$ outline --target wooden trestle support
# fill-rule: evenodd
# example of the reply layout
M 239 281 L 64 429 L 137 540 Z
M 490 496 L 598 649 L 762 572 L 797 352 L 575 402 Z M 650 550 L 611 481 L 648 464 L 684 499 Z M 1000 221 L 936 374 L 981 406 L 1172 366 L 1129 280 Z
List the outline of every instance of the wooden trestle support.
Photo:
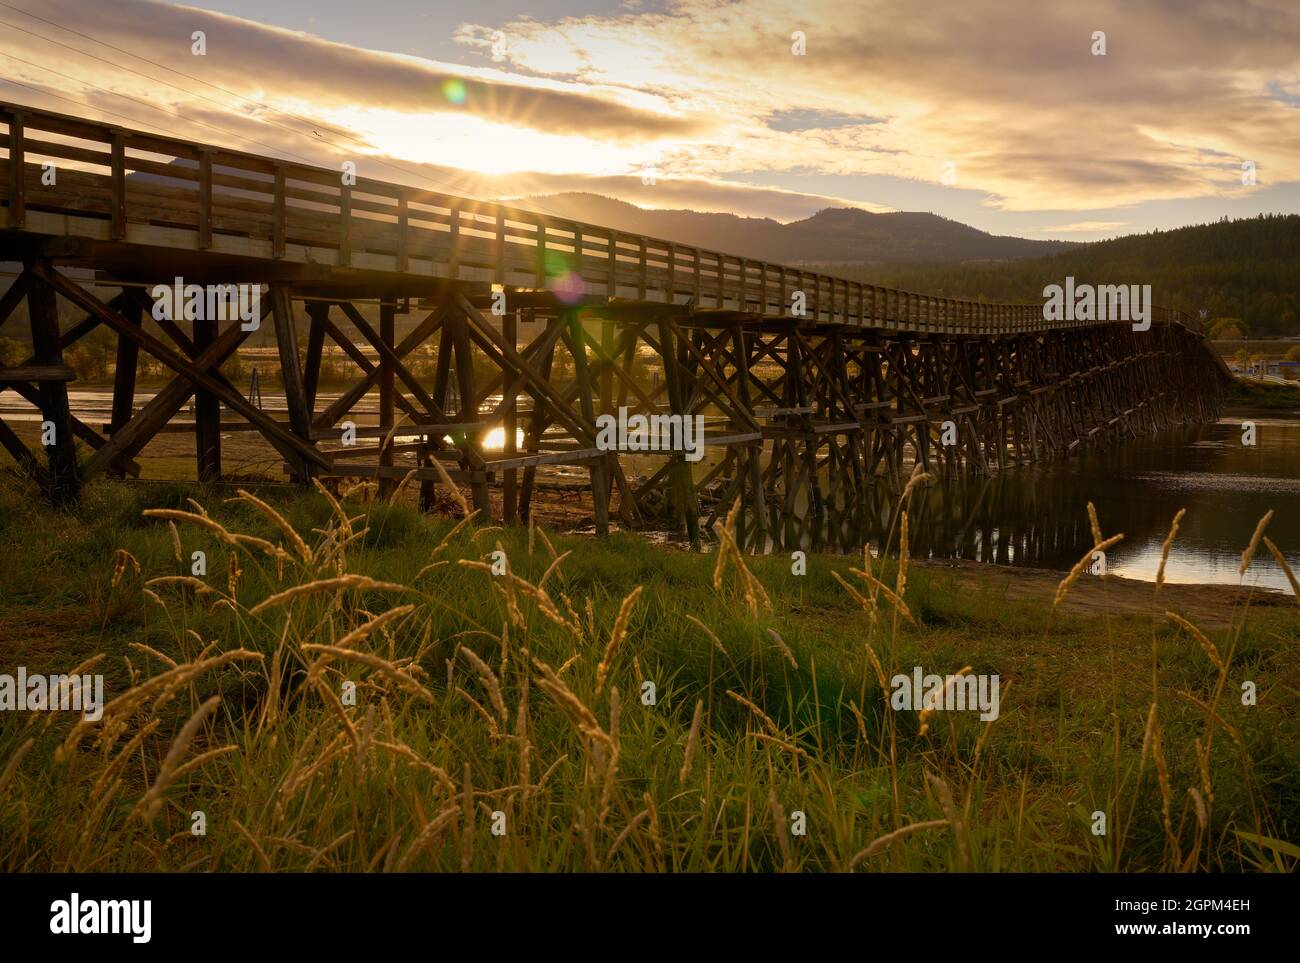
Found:
M 55 430 L 46 468 L 1 419 L 0 444 L 44 480 L 51 499 L 68 502 L 94 474 L 139 475 L 138 455 L 193 398 L 198 479 L 222 478 L 222 432 L 254 429 L 279 453 L 291 479 L 368 477 L 389 493 L 404 481 L 418 483 L 421 507 L 434 507 L 441 465 L 483 515 L 510 524 L 527 520 L 543 466 L 574 466 L 589 475 L 594 529 L 660 527 L 683 531 L 693 544 L 740 500 L 738 538 L 746 551 L 856 548 L 892 510 L 914 464 L 940 477 L 990 472 L 1218 418 L 1227 373 L 1183 314 L 1156 307 L 1148 331 L 1123 323 L 1046 323 L 1039 305 L 992 305 L 902 292 L 485 203 L 365 179 L 339 186 L 339 173 L 0 103 L 7 159 L 0 163 L 0 260 L 21 262 L 23 270 L 0 301 L 0 324 L 25 300 L 34 344 L 30 360 L 0 370 L 0 384 L 35 405 Z M 288 417 L 280 420 L 247 399 L 221 369 L 252 333 L 239 321 L 196 320 L 190 330 L 155 314 L 148 290 L 182 275 L 187 283 L 257 285 L 261 320 L 274 331 Z M 599 448 L 597 418 L 624 408 L 631 414 L 703 416 L 705 457 L 692 463 L 682 452 L 630 454 Z M 64 352 L 101 324 L 117 334 L 111 420 L 97 428 L 70 410 Z M 137 410 L 134 401 L 141 351 L 165 365 L 172 379 Z M 355 380 L 334 398 L 320 393 L 323 358 L 350 362 Z M 55 185 L 46 186 L 37 154 L 67 162 Z M 119 293 L 107 300 L 69 268 L 94 270 L 94 284 Z M 74 307 L 82 320 L 60 327 L 58 301 Z M 372 391 L 379 395 L 375 422 L 359 410 Z M 342 443 L 347 422 L 355 425 L 355 444 Z

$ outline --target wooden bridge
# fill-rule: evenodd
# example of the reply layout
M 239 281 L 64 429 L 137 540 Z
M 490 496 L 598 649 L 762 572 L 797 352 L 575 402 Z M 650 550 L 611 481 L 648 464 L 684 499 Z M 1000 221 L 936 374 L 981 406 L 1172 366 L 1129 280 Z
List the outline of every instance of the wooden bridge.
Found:
M 0 443 L 41 478 L 55 501 L 74 499 L 87 476 L 139 474 L 135 456 L 194 398 L 197 477 L 213 481 L 222 475 L 222 432 L 254 430 L 276 449 L 292 479 L 373 477 L 385 492 L 417 480 L 423 507 L 433 506 L 441 473 L 468 489 L 474 508 L 511 524 L 527 517 L 541 466 L 578 466 L 590 476 L 591 512 L 600 534 L 615 513 L 625 527 L 670 524 L 697 542 L 700 528 L 741 501 L 738 537 L 749 549 L 859 545 L 876 506 L 898 496 L 914 463 L 938 474 L 1053 458 L 1218 416 L 1226 373 L 1186 315 L 1155 307 L 1149 331 L 1125 323 L 1045 322 L 1042 304 L 991 304 L 895 290 L 518 209 L 0 103 L 0 261 L 22 262 L 23 270 L 0 301 L 0 324 L 26 298 L 31 322 L 32 358 L 0 371 L 0 384 L 33 403 L 55 429 L 46 467 L 0 419 Z M 276 338 L 288 420 L 278 420 L 246 398 L 221 368 L 252 333 L 237 319 L 196 318 L 190 329 L 155 312 L 150 290 L 178 278 L 188 285 L 254 285 Z M 633 414 L 704 416 L 707 458 L 692 464 L 682 452 L 632 456 L 598 446 L 597 418 L 624 408 Z M 111 420 L 89 425 L 70 412 L 64 351 L 102 324 L 117 334 Z M 327 338 L 355 368 L 355 381 L 327 404 L 319 391 Z M 137 411 L 133 406 L 141 350 L 166 366 L 172 379 Z M 58 298 L 76 307 L 84 320 L 60 330 Z M 377 388 L 374 425 L 357 412 Z M 414 324 L 399 340 L 397 318 L 415 311 Z M 71 269 L 93 270 L 93 285 L 68 277 Z M 431 375 L 417 376 L 416 356 L 430 358 Z M 141 324 L 147 311 L 163 337 Z M 349 421 L 359 442 L 343 444 Z

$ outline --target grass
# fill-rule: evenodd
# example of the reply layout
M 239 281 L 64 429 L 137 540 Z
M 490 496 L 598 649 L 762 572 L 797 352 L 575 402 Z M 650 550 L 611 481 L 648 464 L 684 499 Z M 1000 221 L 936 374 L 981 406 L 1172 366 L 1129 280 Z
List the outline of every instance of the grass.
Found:
M 888 598 L 900 582 L 898 563 L 877 561 L 867 577 L 861 559 L 810 556 L 806 576 L 793 576 L 788 558 L 744 558 L 725 548 L 702 556 L 652 546 L 633 534 L 600 541 L 464 524 L 391 505 L 310 494 L 279 495 L 271 505 L 184 485 L 92 484 L 75 513 L 51 512 L 21 480 L 0 484 L 0 671 L 65 672 L 99 655 L 109 704 L 99 724 L 79 724 L 74 713 L 0 712 L 0 870 L 250 870 L 1017 871 L 1293 870 L 1300 808 L 1300 663 L 1296 615 L 1243 609 L 1233 628 L 1198 641 L 1195 628 L 1134 618 L 1076 618 L 961 587 L 938 571 L 908 567 L 902 609 Z M 917 713 L 890 708 L 888 681 L 916 665 L 941 676 L 966 668 L 1001 678 L 1001 716 L 986 724 L 969 712 Z M 1242 683 L 1254 683 L 1256 705 L 1242 705 Z M 205 553 L 205 573 L 193 576 L 193 552 Z

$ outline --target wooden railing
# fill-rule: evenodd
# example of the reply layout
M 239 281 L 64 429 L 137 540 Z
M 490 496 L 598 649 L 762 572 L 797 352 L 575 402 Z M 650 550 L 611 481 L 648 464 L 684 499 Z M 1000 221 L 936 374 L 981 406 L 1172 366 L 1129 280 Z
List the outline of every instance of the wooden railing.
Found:
M 697 310 L 712 309 L 887 329 L 971 335 L 1035 332 L 1096 324 L 1088 321 L 1045 321 L 1042 303 L 996 304 L 907 292 L 566 219 L 502 204 L 479 201 L 358 176 L 345 183 L 344 172 L 241 152 L 0 102 L 1 145 L 8 153 L 0 168 L 0 227 L 61 234 L 498 285 L 513 289 L 551 289 L 560 294 L 694 304 Z M 1182 312 L 1156 307 L 1151 320 L 1200 328 Z M 804 314 L 791 309 L 797 292 L 804 294 Z

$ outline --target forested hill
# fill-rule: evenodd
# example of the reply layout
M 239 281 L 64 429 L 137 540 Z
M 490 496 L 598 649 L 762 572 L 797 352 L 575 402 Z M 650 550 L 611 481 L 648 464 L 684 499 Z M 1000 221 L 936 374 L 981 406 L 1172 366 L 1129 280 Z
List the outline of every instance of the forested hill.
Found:
M 1052 256 L 993 262 L 886 264 L 835 264 L 836 274 L 913 291 L 952 297 L 982 298 L 992 301 L 1041 301 L 1043 287 L 1072 275 L 1077 281 L 1095 284 L 1151 284 L 1154 303 L 1196 314 L 1205 308 L 1208 319 L 1239 319 L 1244 332 L 1254 336 L 1300 334 L 1300 214 L 1275 214 L 1136 235 L 1082 245 Z

